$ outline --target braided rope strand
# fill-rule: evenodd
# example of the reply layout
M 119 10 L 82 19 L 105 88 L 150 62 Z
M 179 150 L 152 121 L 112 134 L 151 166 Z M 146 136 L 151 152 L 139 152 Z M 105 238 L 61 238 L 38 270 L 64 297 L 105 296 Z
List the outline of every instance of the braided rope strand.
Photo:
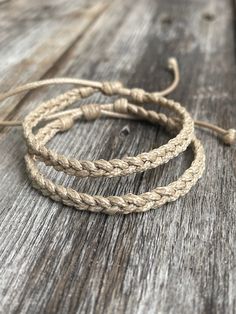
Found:
M 66 188 L 60 185 L 54 183 L 39 172 L 35 159 L 35 155 L 28 154 L 25 158 L 27 170 L 35 188 L 41 191 L 43 195 L 48 196 L 54 200 L 61 202 L 66 205 L 74 207 L 81 210 L 86 210 L 94 212 L 101 212 L 109 214 L 121 213 L 126 214 L 134 212 L 144 212 L 154 207 L 155 208 L 163 205 L 168 202 L 173 201 L 186 194 L 202 175 L 205 167 L 205 156 L 203 148 L 200 142 L 194 136 L 191 143 L 195 156 L 195 158 L 191 165 L 179 179 L 165 187 L 159 187 L 149 192 L 144 193 L 140 195 L 129 194 L 122 196 L 114 196 L 104 197 L 96 195 L 95 197 L 84 193 L 80 193 L 70 188 Z M 46 126 L 38 132 L 37 137 L 41 143 L 46 144 L 57 132 L 63 128 L 63 124 L 61 124 L 59 120 L 55 120 Z M 173 128 L 178 126 L 173 124 Z
M 65 108 L 76 100 L 87 97 L 96 92 L 96 90 L 86 89 L 76 90 L 77 96 L 76 98 L 73 93 L 69 94 L 68 92 L 61 96 L 42 104 L 34 111 L 29 114 L 25 119 L 23 123 L 24 134 L 26 141 L 31 153 L 35 155 L 47 164 L 52 166 L 57 170 L 80 177 L 85 177 L 89 176 L 96 177 L 104 176 L 109 177 L 131 174 L 135 172 L 141 172 L 149 169 L 154 168 L 167 162 L 185 150 L 189 145 L 191 141 L 194 129 L 194 124 L 190 116 L 187 112 L 179 103 L 154 95 L 147 94 L 143 91 L 135 92 L 135 99 L 143 102 L 151 99 L 156 104 L 160 103 L 160 105 L 169 108 L 179 115 L 183 125 L 182 129 L 176 137 L 163 146 L 146 153 L 142 153 L 134 157 L 126 157 L 121 160 L 113 160 L 107 161 L 103 160 L 91 161 L 82 161 L 74 159 L 70 159 L 63 155 L 60 155 L 40 144 L 32 130 L 44 117 L 51 113 Z M 120 99 L 114 103 L 113 111 L 120 113 L 128 113 L 132 116 L 165 125 L 170 128 L 174 121 L 169 119 L 164 115 L 159 115 L 154 111 L 148 111 L 143 108 L 128 103 L 126 99 Z M 92 109 L 92 115 L 95 112 L 100 115 L 99 111 L 102 107 L 89 105 L 81 108 L 83 116 L 85 113 L 85 108 Z M 109 93 L 111 94 L 112 88 L 110 83 L 109 88 Z M 86 116 L 87 120 L 91 120 L 91 116 Z M 110 107 L 107 107 L 102 106 L 109 111 Z M 73 116 L 71 116 L 71 122 L 73 125 Z
M 176 200 L 187 193 L 196 183 L 198 179 L 202 177 L 205 167 L 205 153 L 201 143 L 194 134 L 194 126 L 210 129 L 218 134 L 226 144 L 233 144 L 236 139 L 236 129 L 225 130 L 219 127 L 203 121 L 194 121 L 185 108 L 179 103 L 164 97 L 175 89 L 179 81 L 179 72 L 176 60 L 171 58 L 168 65 L 174 74 L 174 79 L 171 85 L 162 92 L 149 93 L 141 89 L 127 89 L 119 82 L 100 82 L 66 78 L 59 78 L 30 83 L 19 87 L 12 91 L 0 95 L 0 101 L 13 95 L 43 86 L 54 84 L 72 84 L 81 86 L 42 103 L 34 110 L 27 115 L 23 121 L 0 121 L 1 126 L 22 126 L 24 138 L 28 149 L 25 159 L 27 171 L 33 186 L 46 196 L 54 200 L 77 209 L 110 214 L 127 214 L 137 212 L 144 212 Z M 101 117 L 145 120 L 155 125 L 161 125 L 174 136 L 165 144 L 148 152 L 143 152 L 135 156 L 127 156 L 121 159 L 104 160 L 102 159 L 93 161 L 85 160 L 80 160 L 62 155 L 50 149 L 46 145 L 56 134 L 70 130 L 76 121 L 82 119 L 91 121 Z M 129 193 L 125 195 L 104 197 L 100 195 L 91 195 L 79 192 L 55 183 L 39 171 L 38 163 L 42 162 L 47 166 L 51 166 L 56 170 L 77 177 L 109 177 L 124 176 L 156 168 L 176 157 L 186 150 L 189 145 L 193 149 L 194 159 L 188 169 L 175 181 L 164 187 L 157 187 L 150 191 L 137 195 Z M 107 97 L 116 96 L 116 100 L 111 103 L 83 105 L 75 109 L 68 109 L 72 104 L 96 94 L 101 93 Z M 157 105 L 170 111 L 175 114 L 170 116 L 153 110 L 147 110 L 143 107 L 146 103 Z M 43 121 L 45 122 L 44 126 L 39 127 L 35 134 L 34 129 Z

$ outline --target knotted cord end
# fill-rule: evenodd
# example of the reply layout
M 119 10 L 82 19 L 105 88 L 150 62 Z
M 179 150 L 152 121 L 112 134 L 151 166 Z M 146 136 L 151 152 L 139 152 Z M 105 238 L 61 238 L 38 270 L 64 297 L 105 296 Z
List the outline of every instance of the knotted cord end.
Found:
M 102 84 L 102 88 L 100 89 L 104 92 L 103 93 L 109 96 L 113 96 L 111 95 L 118 93 L 119 91 L 123 86 L 121 82 L 117 82 L 113 81 L 115 82 L 105 82 Z
M 85 119 L 88 121 L 98 119 L 101 114 L 101 107 L 99 105 L 95 104 L 90 104 L 88 105 L 84 105 L 80 107 L 81 110 Z
M 60 122 L 60 131 L 63 132 L 69 130 L 74 124 L 74 120 L 72 116 L 71 115 L 67 115 L 59 118 L 58 119 Z
M 174 70 L 178 69 L 178 63 L 176 58 L 172 57 L 168 59 L 168 68 L 171 69 L 176 69 Z
M 128 113 L 128 103 L 127 99 L 123 98 L 116 100 L 113 105 L 113 107 L 114 111 L 119 113 L 126 114 Z
M 236 143 L 236 130 L 231 128 L 232 129 L 228 129 L 224 135 L 222 136 L 222 140 L 223 140 L 225 144 L 230 145 L 231 145 L 235 143 Z

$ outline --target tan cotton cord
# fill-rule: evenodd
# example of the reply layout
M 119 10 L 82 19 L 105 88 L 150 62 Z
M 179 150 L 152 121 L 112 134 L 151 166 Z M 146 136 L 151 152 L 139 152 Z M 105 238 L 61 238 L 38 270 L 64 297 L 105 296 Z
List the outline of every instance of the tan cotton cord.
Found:
M 27 169 L 34 187 L 38 189 L 44 194 L 55 200 L 78 209 L 112 214 L 119 213 L 143 212 L 175 200 L 179 197 L 186 194 L 202 175 L 205 165 L 205 156 L 203 148 L 200 142 L 194 135 L 194 125 L 210 129 L 218 133 L 227 144 L 231 144 L 235 141 L 236 133 L 234 129 L 226 130 L 208 123 L 193 120 L 185 108 L 177 102 L 163 97 L 175 89 L 179 81 L 179 74 L 178 65 L 175 59 L 171 58 L 168 65 L 174 74 L 173 84 L 162 92 L 149 93 L 141 89 L 129 89 L 124 87 L 118 82 L 98 82 L 66 78 L 51 79 L 27 84 L 19 87 L 12 91 L 0 95 L 0 101 L 15 94 L 47 85 L 67 83 L 84 86 L 80 88 L 76 88 L 43 103 L 27 115 L 22 123 L 24 136 L 28 149 L 28 153 L 25 158 Z M 133 157 L 124 157 L 120 159 L 90 161 L 86 160 L 79 160 L 62 155 L 46 147 L 47 142 L 51 140 L 57 133 L 69 130 L 78 119 L 94 120 L 100 117 L 104 117 L 146 120 L 153 124 L 160 124 L 176 136 L 160 147 Z M 194 160 L 191 165 L 179 179 L 164 187 L 158 187 L 151 191 L 139 195 L 129 194 L 122 196 L 114 196 L 104 197 L 97 195 L 92 196 L 56 184 L 44 176 L 37 167 L 37 160 L 54 167 L 58 171 L 62 171 L 70 175 L 81 177 L 109 177 L 122 176 L 145 171 L 156 167 L 167 162 L 186 150 L 190 144 L 194 152 Z M 77 101 L 91 96 L 98 92 L 108 96 L 119 96 L 113 103 L 103 104 L 94 104 L 84 105 L 77 109 L 64 110 Z M 152 103 L 168 109 L 174 113 L 173 117 L 151 110 L 146 110 L 141 106 L 147 103 Z M 18 121 L 2 121 L 0 125 L 9 126 L 22 124 Z M 46 124 L 34 134 L 33 129 L 43 120 Z

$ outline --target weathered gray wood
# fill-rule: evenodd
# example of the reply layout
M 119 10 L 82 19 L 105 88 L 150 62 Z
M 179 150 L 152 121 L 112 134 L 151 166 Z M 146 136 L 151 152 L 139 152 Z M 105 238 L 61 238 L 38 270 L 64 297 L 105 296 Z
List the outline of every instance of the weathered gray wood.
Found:
M 72 1 L 57 3 L 50 1 L 31 2 L 23 0 L 24 1 L 11 1 L 3 6 L 0 12 L 1 26 L 0 34 L 1 40 L 0 82 L 2 91 L 7 90 L 30 80 L 37 80 L 45 75 L 64 55 L 84 33 L 95 20 L 97 16 L 103 12 L 107 6 L 103 2 L 99 3 L 91 0 L 89 4 L 84 1 Z M 24 95 L 16 95 L 14 101 L 6 100 L 1 106 L 1 116 L 6 118 L 19 103 Z
M 119 216 L 109 216 L 78 212 L 44 198 L 32 188 L 25 172 L 23 159 L 25 148 L 19 129 L 4 130 L 0 133 L 0 176 L 1 180 L 0 201 L 1 206 L 0 217 L 0 312 L 5 313 L 234 313 L 236 309 L 235 241 L 236 205 L 236 150 L 225 146 L 208 132 L 196 131 L 206 147 L 207 165 L 205 175 L 187 196 L 174 203 L 141 215 Z M 124 2 L 113 1 L 107 9 L 72 46 L 65 44 L 63 57 L 57 62 L 58 57 L 49 50 L 52 65 L 46 76 L 70 76 L 106 80 L 120 80 L 130 86 L 141 87 L 151 90 L 162 89 L 171 79 L 165 68 L 167 58 L 174 55 L 179 59 L 181 70 L 181 84 L 172 97 L 181 101 L 196 118 L 211 121 L 227 128 L 236 125 L 235 90 L 235 48 L 233 8 L 230 0 L 193 1 L 128 0 Z M 99 120 L 93 123 L 80 123 L 70 131 L 53 140 L 50 146 L 65 154 L 89 159 L 119 157 L 129 154 L 133 155 L 164 143 L 168 137 L 162 130 L 145 123 L 130 121 Z M 140 193 L 158 185 L 166 184 L 179 176 L 190 163 L 192 156 L 191 152 L 187 152 L 179 158 L 158 169 L 134 176 L 112 179 L 90 179 L 80 180 L 60 174 L 57 178 L 53 170 L 43 168 L 51 178 L 85 192 L 105 195 L 132 192 Z M 22 117 L 44 99 L 60 92 L 64 88 L 57 87 L 49 90 L 44 89 L 26 96 L 12 115 L 16 118 Z M 54 35 L 41 33 L 40 41 L 53 39 Z M 27 80 L 44 75 L 30 70 Z M 104 97 L 95 97 L 99 102 L 105 101 Z M 11 26 L 14 30 L 18 24 L 17 20 Z M 56 28 L 65 24 L 58 20 Z M 17 58 L 16 54 L 9 54 L 8 58 Z M 11 65 L 5 75 L 13 71 Z M 7 11 L 8 3 L 2 4 Z M 25 71 L 30 66 L 26 62 Z M 60 7 L 66 2 L 60 1 Z

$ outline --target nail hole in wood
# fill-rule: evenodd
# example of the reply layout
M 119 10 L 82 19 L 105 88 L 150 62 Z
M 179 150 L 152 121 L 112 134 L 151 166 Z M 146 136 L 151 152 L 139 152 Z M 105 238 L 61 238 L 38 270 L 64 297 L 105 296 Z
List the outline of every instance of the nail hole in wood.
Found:
M 161 18 L 161 22 L 166 25 L 171 25 L 173 21 L 171 16 L 167 15 L 165 15 Z
M 203 12 L 203 17 L 206 21 L 210 22 L 215 20 L 216 17 L 214 13 L 210 12 L 205 12 L 204 14 Z
M 120 132 L 120 136 L 125 137 L 129 135 L 130 133 L 130 129 L 128 125 L 127 125 L 125 126 L 124 126 Z

